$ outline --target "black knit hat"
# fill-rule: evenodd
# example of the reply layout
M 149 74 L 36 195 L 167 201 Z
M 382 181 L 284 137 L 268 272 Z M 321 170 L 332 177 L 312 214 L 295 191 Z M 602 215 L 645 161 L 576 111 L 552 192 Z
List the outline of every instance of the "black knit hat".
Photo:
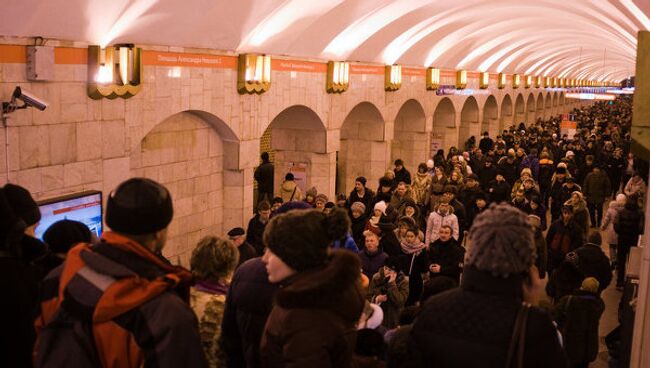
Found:
M 9 183 L 4 186 L 5 194 L 8 203 L 15 215 L 24 221 L 27 226 L 30 226 L 37 223 L 41 218 L 41 214 L 38 206 L 27 189 L 20 186 Z
M 347 213 L 343 209 L 334 208 L 328 216 L 317 210 L 292 211 L 273 217 L 266 227 L 263 236 L 264 244 L 288 266 L 297 271 L 301 271 L 320 266 L 326 263 L 328 256 L 328 248 L 333 241 L 341 238 L 347 233 L 350 223 Z
M 135 235 L 151 234 L 166 228 L 173 218 L 172 198 L 168 190 L 160 184 L 152 180 L 144 178 L 132 178 L 120 184 L 108 197 L 106 213 L 106 224 L 113 230 L 121 233 Z
M 47 243 L 51 251 L 55 253 L 67 253 L 71 247 L 78 243 L 87 243 L 91 242 L 92 236 L 90 231 L 86 225 L 80 222 L 66 219 L 57 222 L 53 224 L 47 229 L 43 235 L 44 242 Z

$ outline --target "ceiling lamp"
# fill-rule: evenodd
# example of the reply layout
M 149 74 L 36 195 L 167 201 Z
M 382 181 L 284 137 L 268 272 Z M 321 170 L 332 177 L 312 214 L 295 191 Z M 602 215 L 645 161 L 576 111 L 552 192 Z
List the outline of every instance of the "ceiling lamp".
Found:
M 269 90 L 271 82 L 271 58 L 269 55 L 247 54 L 240 54 L 238 62 L 238 76 L 237 89 L 240 94 L 260 94 Z
M 497 82 L 498 89 L 502 89 L 505 88 L 506 84 L 506 75 L 503 73 L 499 73 L 498 76 L 498 84 Z
M 521 76 L 518 74 L 514 74 L 512 80 L 512 85 L 513 89 L 515 89 L 519 88 L 521 80 Z
M 88 66 L 87 70 L 88 76 L 88 82 L 87 93 L 90 98 L 95 99 L 107 98 L 112 99 L 119 97 L 124 98 L 128 98 L 134 96 L 141 90 L 143 81 L 142 52 L 141 48 L 136 48 L 131 44 L 119 44 L 114 46 L 110 46 L 103 49 L 99 46 L 94 45 L 88 47 Z

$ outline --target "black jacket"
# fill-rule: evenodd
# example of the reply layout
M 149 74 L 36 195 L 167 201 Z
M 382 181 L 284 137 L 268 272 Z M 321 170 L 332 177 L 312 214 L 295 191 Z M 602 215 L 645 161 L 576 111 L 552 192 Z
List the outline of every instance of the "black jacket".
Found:
M 598 245 L 588 243 L 575 250 L 575 251 L 578 256 L 578 267 L 584 278 L 589 277 L 595 277 L 599 282 L 599 292 L 605 290 L 612 280 L 612 273 L 609 259 Z
M 512 276 L 506 279 L 493 277 L 490 273 L 466 267 L 461 287 L 433 296 L 427 301 L 414 324 L 411 336 L 410 367 L 430 367 L 435 361 L 435 366 L 448 368 L 483 367 L 504 367 L 516 317 L 522 302 L 522 288 L 523 276 Z M 525 339 L 524 366 L 528 368 L 545 367 L 567 367 L 567 359 L 559 343 L 556 331 L 547 313 L 533 306 L 528 315 Z
M 394 183 L 399 184 L 397 183 L 403 182 L 407 184 L 411 184 L 411 175 L 409 171 L 405 168 L 402 168 L 404 169 L 398 171 L 394 169 L 395 176 Z
M 510 196 L 512 187 L 508 182 L 504 181 L 500 182 L 494 180 L 490 182 L 488 190 L 489 197 L 490 201 L 495 203 L 506 202 L 510 202 L 511 198 Z
M 262 237 L 266 224 L 263 224 L 259 219 L 259 214 L 257 214 L 249 221 L 246 233 L 246 241 L 254 247 L 258 255 L 260 256 L 263 254 L 264 248 Z
M 643 233 L 643 215 L 638 209 L 635 203 L 630 203 L 628 202 L 620 212 L 614 224 L 614 228 L 618 236 L 618 240 L 619 246 L 636 246 L 639 235 Z
M 274 168 L 272 163 L 268 162 L 264 162 L 254 171 L 254 177 L 258 184 L 258 191 L 261 193 L 265 193 L 269 194 L 269 197 L 272 197 L 274 192 Z
M 438 273 L 429 272 L 430 277 L 446 276 L 452 278 L 458 283 L 460 282 L 460 274 L 462 273 L 462 269 L 465 251 L 463 247 L 459 246 L 455 239 L 452 238 L 446 242 L 444 242 L 439 239 L 432 243 L 429 249 L 428 256 L 429 265 L 436 264 L 440 265 L 440 272 Z
M 366 187 L 365 192 L 363 198 L 359 198 L 358 192 L 354 189 L 351 191 L 349 196 L 347 200 L 347 206 L 349 209 L 354 202 L 360 202 L 364 204 L 366 208 L 365 215 L 371 215 L 375 203 L 375 193 L 371 189 Z
M 268 275 L 264 264 L 261 258 L 254 258 L 242 264 L 234 274 L 226 300 L 221 330 L 220 345 L 227 359 L 227 367 L 234 368 L 246 367 L 251 368 L 261 366 L 259 352 L 261 338 L 267 318 L 273 306 L 273 299 L 279 286 L 272 284 L 268 281 Z
M 239 259 L 238 266 L 242 264 L 248 260 L 254 258 L 258 256 L 257 252 L 253 246 L 247 242 L 242 243 L 238 248 L 239 255 Z
M 571 362 L 576 364 L 594 361 L 598 355 L 599 345 L 598 329 L 599 321 L 605 307 L 603 300 L 597 296 L 584 291 L 578 290 L 574 294 L 563 297 L 558 304 L 554 312 L 555 319 L 564 338 L 564 342 L 565 350 Z

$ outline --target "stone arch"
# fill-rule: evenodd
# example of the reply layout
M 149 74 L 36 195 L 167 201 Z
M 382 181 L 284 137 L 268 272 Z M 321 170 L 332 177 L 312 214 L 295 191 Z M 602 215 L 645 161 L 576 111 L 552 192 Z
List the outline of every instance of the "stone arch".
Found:
M 544 97 L 543 93 L 539 93 L 537 97 L 536 107 L 535 120 L 536 122 L 537 120 L 538 119 L 544 119 Z
M 433 153 L 439 149 L 443 149 L 446 151 L 457 142 L 457 135 L 455 122 L 456 120 L 456 111 L 452 102 L 448 97 L 441 99 L 435 108 L 433 117 L 432 142 L 431 146 Z
M 262 138 L 261 144 L 264 149 L 265 141 L 271 153 L 272 160 L 274 164 L 274 187 L 277 194 L 287 172 L 293 172 L 298 185 L 303 192 L 314 185 L 319 191 L 331 196 L 334 192 L 336 157 L 336 152 L 328 152 L 327 137 L 327 131 L 323 122 L 313 110 L 303 105 L 294 105 L 285 109 L 273 118 Z
M 427 160 L 428 156 L 430 156 L 427 145 L 428 138 L 426 132 L 426 117 L 424 109 L 420 103 L 414 99 L 409 99 L 402 105 L 395 118 L 393 139 L 391 145 L 391 163 L 396 159 L 400 158 L 404 161 L 405 165 L 411 172 L 415 172 L 419 163 Z
M 499 133 L 500 123 L 498 117 L 498 107 L 496 99 L 492 94 L 486 100 L 483 109 L 483 117 L 481 127 L 481 134 L 485 131 L 489 132 L 491 137 L 496 137 Z
M 477 140 L 477 144 L 480 137 L 479 110 L 478 104 L 476 100 L 473 96 L 469 96 L 464 103 L 461 112 L 461 117 L 459 129 L 458 147 L 462 150 L 466 141 L 473 135 Z
M 546 95 L 545 99 L 544 114 L 543 116 L 544 120 L 548 120 L 549 118 L 553 116 L 552 107 L 552 97 L 550 92 L 549 91 Z
M 171 115 L 153 127 L 130 153 L 131 176 L 146 177 L 160 182 L 169 189 L 174 203 L 174 217 L 169 227 L 167 243 L 163 254 L 174 263 L 188 265 L 191 252 L 194 247 L 203 236 L 222 233 L 225 228 L 244 225 L 244 206 L 252 206 L 244 198 L 244 184 L 236 179 L 243 179 L 243 170 L 239 170 L 239 141 L 236 135 L 223 120 L 207 112 L 190 110 Z M 228 201 L 223 200 L 227 192 Z
M 560 113 L 563 113 L 565 110 L 565 105 L 566 103 L 565 96 L 564 92 L 560 92 L 558 103 L 558 104 L 560 107 Z
M 526 118 L 526 107 L 523 96 L 520 92 L 516 97 L 515 106 L 515 111 L 514 109 L 515 119 L 514 124 L 518 126 L 520 123 L 525 122 Z
M 348 193 L 354 186 L 354 179 L 359 176 L 363 176 L 369 179 L 381 177 L 384 173 L 389 155 L 389 147 L 385 139 L 385 122 L 379 109 L 373 104 L 369 102 L 361 102 L 351 110 L 343 122 L 340 135 L 341 143 L 337 161 L 336 184 L 336 191 Z
M 534 123 L 535 119 L 536 106 L 535 101 L 535 97 L 532 93 L 528 95 L 526 103 L 526 116 L 525 121 L 527 126 L 533 123 Z
M 505 129 L 513 125 L 513 107 L 512 100 L 509 94 L 506 94 L 502 102 L 501 106 L 501 110 L 499 128 L 500 133 Z

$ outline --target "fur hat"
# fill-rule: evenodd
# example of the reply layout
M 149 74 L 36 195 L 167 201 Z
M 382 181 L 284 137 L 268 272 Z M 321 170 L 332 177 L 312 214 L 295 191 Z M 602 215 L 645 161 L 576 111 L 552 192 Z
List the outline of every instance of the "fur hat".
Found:
M 505 203 L 493 204 L 475 218 L 474 222 L 469 234 L 469 238 L 471 242 L 465 264 L 479 270 L 489 272 L 496 277 L 508 277 L 512 275 L 527 272 L 536 259 L 535 245 L 532 228 L 528 221 L 527 216 L 521 211 Z
M 386 215 L 387 204 L 383 201 L 380 201 L 376 203 L 373 209 L 373 211 L 376 210 L 380 210 L 384 216 L 385 215 Z
M 90 243 L 92 239 L 92 234 L 86 225 L 80 222 L 71 220 L 64 219 L 53 224 L 47 229 L 43 235 L 43 239 L 53 253 L 67 253 L 71 247 L 78 243 Z
M 317 189 L 314 187 L 312 187 L 306 191 L 306 196 L 310 196 L 314 198 L 315 199 L 318 193 L 317 194 Z
M 530 214 L 529 216 L 528 214 L 528 221 L 533 227 L 537 228 L 541 228 L 541 219 L 539 216 Z
M 532 177 L 532 170 L 529 168 L 523 168 L 521 171 L 520 176 L 529 175 L 527 176 Z
M 321 193 L 315 196 L 314 203 L 319 202 L 327 203 L 329 201 L 327 196 L 325 194 Z
M 293 211 L 273 217 L 266 227 L 263 236 L 264 244 L 287 265 L 297 271 L 301 271 L 320 266 L 326 264 L 328 257 L 328 248 L 332 242 L 345 236 L 350 226 L 349 218 L 344 210 L 335 207 L 328 216 L 318 210 Z
M 8 203 L 16 216 L 24 221 L 27 226 L 33 225 L 40 221 L 41 217 L 41 214 L 38 206 L 27 189 L 15 184 L 8 183 L 4 187 L 5 195 Z
M 173 218 L 173 210 L 171 194 L 164 186 L 152 180 L 144 178 L 132 178 L 122 183 L 108 196 L 106 212 L 106 224 L 113 230 L 121 233 L 135 235 L 151 234 L 166 228 Z
M 351 212 L 356 211 L 354 210 L 361 212 L 361 213 L 365 213 L 366 209 L 366 205 L 361 202 L 357 201 L 353 203 L 352 204 L 350 207 Z

